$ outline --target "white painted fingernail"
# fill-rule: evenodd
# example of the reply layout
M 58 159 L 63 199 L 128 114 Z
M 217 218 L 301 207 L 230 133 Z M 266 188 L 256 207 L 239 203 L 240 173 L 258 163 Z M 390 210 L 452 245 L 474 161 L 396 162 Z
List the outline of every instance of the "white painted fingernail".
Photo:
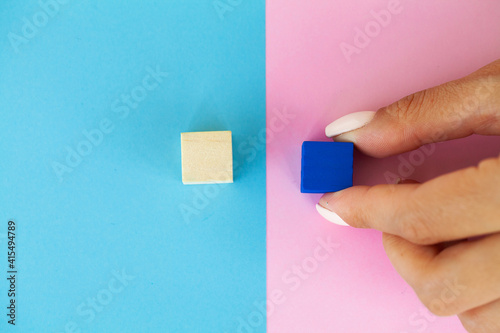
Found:
M 375 115 L 375 111 L 362 111 L 349 114 L 342 117 L 333 122 L 326 127 L 325 132 L 326 136 L 331 137 L 337 136 L 344 133 L 360 128 L 364 126 L 372 120 Z
M 335 213 L 317 204 L 316 207 L 317 210 L 320 215 L 327 220 L 335 224 L 343 226 L 350 226 L 345 222 Z

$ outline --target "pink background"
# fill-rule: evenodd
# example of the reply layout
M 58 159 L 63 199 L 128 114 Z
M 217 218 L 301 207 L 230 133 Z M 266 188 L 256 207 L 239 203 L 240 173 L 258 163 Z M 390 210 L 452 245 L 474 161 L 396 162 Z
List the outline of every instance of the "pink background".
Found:
M 413 92 L 463 76 L 500 57 L 500 1 L 404 1 L 401 14 L 392 17 L 391 23 L 348 63 L 339 48 L 341 41 L 352 44 L 356 27 L 363 28 L 372 18 L 369 11 L 387 8 L 388 1 L 268 0 L 267 5 L 267 118 L 269 126 L 277 110 L 295 115 L 284 128 L 271 128 L 267 150 L 268 244 L 268 299 L 275 298 L 269 309 L 268 331 L 274 333 L 368 332 L 399 333 L 430 332 L 464 332 L 457 318 L 438 318 L 418 313 L 424 309 L 410 287 L 396 274 L 385 255 L 379 232 L 341 227 L 326 222 L 316 213 L 315 205 L 320 195 L 300 194 L 300 147 L 303 140 L 325 140 L 324 127 L 338 117 L 354 111 L 375 110 Z M 475 164 L 484 157 L 499 155 L 500 138 L 472 137 L 438 145 L 437 150 L 410 174 L 412 178 L 422 181 L 452 170 Z M 384 174 L 387 170 L 397 174 L 400 161 L 395 157 L 378 160 L 355 154 L 354 183 L 359 184 L 385 183 Z M 312 258 L 319 238 L 330 239 L 340 245 L 322 263 Z M 291 272 L 293 266 L 305 262 L 311 272 L 299 278 Z

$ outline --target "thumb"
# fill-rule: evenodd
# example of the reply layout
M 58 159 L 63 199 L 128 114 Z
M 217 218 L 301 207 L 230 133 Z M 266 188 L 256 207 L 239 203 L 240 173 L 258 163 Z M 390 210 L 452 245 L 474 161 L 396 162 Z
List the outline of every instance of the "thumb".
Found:
M 472 134 L 493 135 L 500 135 L 500 59 L 461 79 L 453 81 L 413 94 L 375 112 L 369 111 L 358 112 L 347 115 L 335 121 L 326 127 L 326 135 L 338 141 L 353 142 L 358 149 L 369 155 L 376 157 L 384 157 L 412 150 L 428 143 L 444 141 L 468 136 Z

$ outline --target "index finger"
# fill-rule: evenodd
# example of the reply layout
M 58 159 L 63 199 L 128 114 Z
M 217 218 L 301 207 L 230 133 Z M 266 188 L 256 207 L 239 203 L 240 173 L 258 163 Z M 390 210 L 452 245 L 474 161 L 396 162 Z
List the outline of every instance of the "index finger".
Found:
M 500 59 L 465 77 L 409 95 L 390 105 L 379 109 L 376 113 L 367 111 L 353 113 L 338 119 L 326 127 L 325 132 L 327 136 L 334 137 L 336 141 L 353 142 L 357 148 L 366 154 L 375 157 L 384 157 L 412 150 L 429 143 L 450 140 L 465 137 L 473 134 L 488 135 L 500 135 L 500 115 L 498 111 L 500 107 Z

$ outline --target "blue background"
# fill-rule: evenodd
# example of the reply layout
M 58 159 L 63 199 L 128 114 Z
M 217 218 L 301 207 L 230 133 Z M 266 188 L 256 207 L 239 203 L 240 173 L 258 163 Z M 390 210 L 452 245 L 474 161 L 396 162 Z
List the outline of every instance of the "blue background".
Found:
M 68 327 L 85 332 L 237 332 L 240 320 L 253 316 L 255 331 L 265 331 L 265 322 L 256 322 L 254 303 L 266 300 L 265 223 L 265 150 L 254 138 L 265 126 L 265 1 L 242 1 L 224 12 L 218 12 L 211 1 L 170 0 L 166 1 L 69 1 L 56 10 L 52 8 L 46 22 L 20 44 L 12 43 L 13 33 L 23 39 L 23 19 L 44 23 L 38 1 L 21 2 L 9 0 L 0 4 L 0 228 L 0 269 L 3 275 L 7 268 L 5 232 L 9 218 L 17 222 L 18 303 L 16 328 L 18 332 L 66 332 Z M 181 182 L 180 132 L 202 130 L 232 130 L 236 183 L 228 185 L 183 186 Z M 67 149 L 85 148 L 84 131 L 97 130 L 104 119 L 114 128 L 102 138 L 76 166 L 58 178 L 54 164 L 66 165 Z M 141 85 L 149 69 L 169 73 L 136 107 L 126 107 L 121 98 Z M 110 293 L 109 283 L 116 287 L 115 270 L 133 276 L 119 292 Z M 88 299 L 99 298 L 106 303 L 90 317 Z M 7 305 L 7 282 L 2 277 L 0 299 L 2 309 Z M 14 331 L 2 310 L 0 331 Z

